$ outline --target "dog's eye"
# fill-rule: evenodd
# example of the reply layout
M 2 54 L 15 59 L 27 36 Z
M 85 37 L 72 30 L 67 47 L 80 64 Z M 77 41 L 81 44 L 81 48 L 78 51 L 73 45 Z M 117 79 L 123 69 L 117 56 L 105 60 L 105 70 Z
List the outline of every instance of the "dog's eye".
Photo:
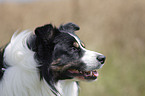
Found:
M 74 42 L 73 45 L 74 47 L 79 48 L 79 44 L 76 42 Z
M 70 48 L 70 52 L 75 53 L 73 52 L 78 52 L 80 50 L 78 49 L 80 48 L 72 47 Z

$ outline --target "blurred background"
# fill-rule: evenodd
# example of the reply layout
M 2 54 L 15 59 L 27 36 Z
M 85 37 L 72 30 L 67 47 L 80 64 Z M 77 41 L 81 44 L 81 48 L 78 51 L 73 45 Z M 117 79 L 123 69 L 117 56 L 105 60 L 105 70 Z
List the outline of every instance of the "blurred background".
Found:
M 103 68 L 99 70 L 99 76 L 97 82 L 80 82 L 80 96 L 145 96 L 145 1 L 143 0 L 48 0 L 44 1 L 34 0 L 0 0 L 0 44 L 1 46 L 7 43 L 10 39 L 13 33 L 18 30 L 21 31 L 27 29 L 34 30 L 38 26 L 50 23 L 58 27 L 61 23 L 62 24 L 69 22 L 73 22 L 79 25 L 81 29 L 77 33 L 81 40 L 85 42 L 88 49 L 96 51 L 104 54 L 107 58 L 106 62 Z

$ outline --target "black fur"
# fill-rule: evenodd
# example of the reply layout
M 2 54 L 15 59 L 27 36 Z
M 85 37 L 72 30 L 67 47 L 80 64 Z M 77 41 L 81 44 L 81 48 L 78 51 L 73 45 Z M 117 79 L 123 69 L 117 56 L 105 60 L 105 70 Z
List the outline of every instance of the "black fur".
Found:
M 3 64 L 3 52 L 1 48 L 0 49 L 0 80 L 3 75 L 3 71 L 2 68 L 4 67 Z
M 52 61 L 52 55 L 54 46 L 53 41 L 54 37 L 56 34 L 57 30 L 54 28 L 53 27 L 51 24 L 46 25 L 41 27 L 36 28 L 35 32 L 36 36 L 36 43 L 35 41 L 36 47 L 36 52 L 35 56 L 37 57 L 35 57 L 38 61 L 41 66 L 39 67 L 40 71 L 41 78 L 44 78 L 46 81 L 51 87 L 55 93 L 59 93 L 58 92 L 54 86 L 54 81 L 52 77 L 53 77 L 53 75 L 51 71 L 50 70 L 50 65 Z
M 5 49 L 7 45 L 5 46 L 0 48 L 0 81 L 4 73 L 4 69 L 6 68 L 6 65 L 3 60 L 4 60 L 4 57 L 3 57 Z

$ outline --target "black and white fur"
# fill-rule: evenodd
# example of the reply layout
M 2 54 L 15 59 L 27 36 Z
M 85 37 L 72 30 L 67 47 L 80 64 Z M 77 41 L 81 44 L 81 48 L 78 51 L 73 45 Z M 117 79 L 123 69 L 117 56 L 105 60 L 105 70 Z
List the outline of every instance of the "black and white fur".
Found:
M 96 70 L 103 66 L 105 60 L 105 56 L 99 53 L 85 49 L 85 47 L 81 40 L 75 35 L 75 31 L 79 30 L 79 28 L 76 24 L 68 23 L 69 24 L 62 25 L 58 28 L 54 27 L 50 24 L 49 24 L 36 28 L 34 32 L 24 31 L 17 35 L 16 36 L 16 32 L 12 37 L 11 41 L 3 48 L 0 49 L 0 96 L 78 96 L 78 90 L 79 90 L 77 81 L 82 80 L 91 81 L 97 79 L 98 74 Z

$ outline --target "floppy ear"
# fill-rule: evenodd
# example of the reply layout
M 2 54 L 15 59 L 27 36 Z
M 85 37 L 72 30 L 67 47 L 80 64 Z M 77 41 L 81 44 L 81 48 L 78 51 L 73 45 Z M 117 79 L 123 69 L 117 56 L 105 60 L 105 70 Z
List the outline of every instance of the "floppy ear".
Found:
M 54 46 L 53 41 L 56 35 L 57 36 L 59 34 L 59 30 L 56 28 L 52 28 L 54 27 L 50 24 L 45 25 L 40 27 L 38 27 L 35 29 L 36 41 L 36 45 L 37 47 L 35 57 L 38 61 L 40 65 L 39 67 L 38 67 L 40 71 L 40 76 L 42 80 L 42 78 L 46 81 L 50 88 L 53 93 L 57 96 L 59 96 L 56 94 L 60 94 L 59 93 L 55 87 L 54 84 L 55 86 L 54 82 L 55 83 L 53 79 L 53 75 L 50 69 L 51 63 L 53 59 L 52 58 L 53 50 Z
M 27 44 L 29 48 L 33 51 L 35 51 L 35 52 L 39 50 L 40 45 L 44 45 L 42 46 L 50 44 L 51 40 L 54 36 L 53 36 L 55 32 L 55 31 L 52 25 L 50 24 L 45 25 L 40 27 L 37 27 L 34 32 L 34 33 L 36 33 L 31 36 L 30 37 L 27 41 Z
M 62 25 L 59 27 L 59 31 L 66 32 L 74 33 L 72 32 L 76 31 L 80 29 L 79 26 L 73 23 L 69 23 Z

